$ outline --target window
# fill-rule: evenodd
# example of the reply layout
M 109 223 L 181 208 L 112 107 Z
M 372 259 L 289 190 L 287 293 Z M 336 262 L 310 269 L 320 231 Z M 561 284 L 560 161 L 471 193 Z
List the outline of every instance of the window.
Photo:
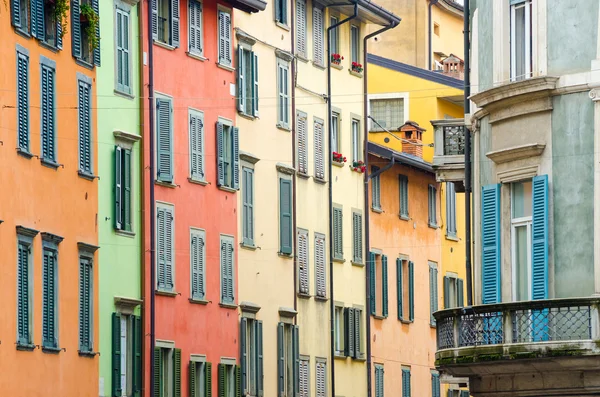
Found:
M 18 150 L 29 153 L 29 146 L 30 142 L 29 131 L 29 60 L 28 51 L 21 47 L 17 47 L 17 118 L 18 140 Z
M 298 269 L 299 291 L 300 294 L 309 295 L 309 261 L 308 230 L 298 229 L 297 234 L 297 245 L 298 249 L 297 256 Z
M 221 280 L 221 303 L 234 304 L 235 300 L 235 288 L 234 279 L 235 275 L 234 266 L 234 238 L 230 236 L 225 236 L 221 235 L 220 240 L 220 258 Z
M 513 296 L 515 301 L 531 300 L 531 276 L 532 218 L 533 190 L 531 181 L 525 181 L 511 184 L 511 201 L 512 205 L 511 214 L 511 250 L 514 273 L 513 280 Z
M 218 371 L 219 397 L 236 397 L 236 389 L 240 386 L 238 381 L 241 377 L 241 373 L 238 378 L 239 371 L 239 367 L 237 367 L 233 364 L 223 363 L 218 364 Z
M 435 35 L 440 36 L 440 26 L 439 24 L 434 22 L 434 28 L 433 26 L 434 33 Z
M 315 263 L 315 279 L 316 297 L 321 298 L 327 298 L 326 275 L 326 266 L 325 243 L 325 235 L 320 233 L 315 233 L 314 239 Z
M 33 348 L 32 335 L 31 329 L 32 313 L 31 309 L 32 303 L 32 290 L 31 285 L 32 281 L 31 268 L 31 252 L 32 238 L 26 238 L 22 239 L 19 235 L 17 258 L 17 341 L 17 347 Z
M 295 388 L 296 380 L 299 379 L 298 373 L 299 369 L 297 363 L 299 363 L 299 327 L 295 325 L 279 322 L 277 330 L 278 364 L 278 386 L 279 396 L 286 397 L 291 397 L 295 395 Z
M 327 363 L 326 359 L 316 358 L 316 376 L 315 389 L 316 387 L 315 396 L 318 397 L 327 397 Z M 310 395 L 307 392 L 307 397 Z
M 180 29 L 179 0 L 154 0 L 152 3 L 152 16 L 153 22 L 152 26 L 153 40 L 175 47 L 179 47 L 180 35 Z
M 223 122 L 217 122 L 216 126 L 217 138 L 217 186 L 233 189 L 239 189 L 239 129 Z
M 313 63 L 320 66 L 324 66 L 324 10 L 313 3 L 313 24 L 312 28 L 313 32 Z
M 212 385 L 212 364 L 209 362 L 205 362 L 206 358 L 201 356 L 192 355 L 189 365 L 189 397 L 207 397 L 211 395 L 212 391 L 211 387 Z
M 449 309 L 447 308 L 464 307 L 464 281 L 456 277 L 456 275 L 446 275 L 444 278 L 444 308 Z
M 299 392 L 298 397 L 310 397 L 310 357 L 302 356 L 301 355 L 299 364 L 300 368 L 299 369 Z
M 206 296 L 206 241 L 205 231 L 200 229 L 190 229 L 190 249 L 191 289 L 191 299 L 196 300 L 204 300 Z
M 20 30 L 28 33 L 30 31 L 30 9 L 29 11 L 30 4 L 30 0 L 11 0 L 11 4 L 12 24 Z M 35 17 L 35 13 L 31 13 L 31 15 Z
M 174 271 L 175 267 L 174 256 L 174 206 L 158 204 L 157 207 L 157 223 L 156 227 L 157 239 L 157 289 L 163 291 L 174 291 Z
M 399 258 L 396 259 L 396 260 L 397 284 L 397 297 L 398 319 L 402 321 L 414 321 L 414 262 Z
M 341 137 L 339 133 L 340 129 L 340 117 L 338 113 L 333 112 L 331 120 L 331 141 L 332 149 L 331 147 L 332 152 L 340 153 L 341 149 Z
M 360 31 L 358 26 L 352 25 L 350 27 L 350 46 L 351 62 L 360 63 L 361 59 L 360 58 Z
M 335 336 L 335 351 L 336 355 L 345 355 L 345 334 L 346 336 L 345 327 L 345 308 L 341 306 L 335 306 L 334 322 L 335 330 L 334 328 Z
M 362 217 L 362 213 L 353 210 L 352 216 L 353 240 L 353 263 L 358 264 L 363 264 L 363 232 Z
M 93 319 L 94 315 L 93 294 L 93 259 L 91 255 L 80 253 L 79 262 L 79 352 L 88 354 L 93 352 Z
M 189 124 L 189 134 L 190 156 L 190 179 L 194 181 L 198 181 L 205 182 L 204 152 L 204 113 L 191 109 L 188 110 Z
M 157 180 L 166 183 L 173 183 L 173 108 L 172 99 L 160 97 L 156 99 L 156 126 L 157 154 Z
M 306 0 L 296 0 L 296 50 L 298 54 L 302 57 L 306 58 L 307 54 L 306 45 L 307 47 L 306 38 L 307 23 L 306 10 L 307 6 L 306 4 Z
M 174 348 L 173 342 L 163 342 L 157 341 L 157 347 L 155 347 L 154 360 L 154 366 L 157 370 L 155 375 L 158 379 L 155 385 L 156 390 L 155 395 L 162 397 L 176 397 L 181 395 L 181 350 Z
M 431 373 L 432 393 L 432 397 L 441 397 L 440 386 L 440 380 L 439 373 L 435 372 Z
M 115 39 L 116 49 L 115 53 L 116 57 L 116 89 L 121 92 L 132 95 L 131 68 L 130 43 L 130 33 L 131 29 L 130 20 L 130 15 L 129 8 L 125 9 L 125 6 L 119 4 L 115 7 L 116 31 L 116 37 Z
M 307 120 L 307 114 L 301 111 L 297 111 L 297 161 L 298 173 L 304 174 L 308 174 L 308 141 Z
M 61 22 L 54 19 L 55 6 L 53 2 L 21 0 L 11 0 L 12 24 L 20 31 L 27 33 L 51 46 L 58 48 L 62 48 L 62 29 Z
M 435 326 L 437 322 L 432 314 L 438 310 L 438 273 L 437 264 L 429 261 L 429 280 L 430 302 L 430 325 Z M 446 289 L 444 292 L 444 297 L 448 296 Z
M 456 195 L 455 186 L 453 182 L 446 182 L 446 208 L 447 228 L 446 232 L 448 236 L 452 237 L 456 237 L 457 232 L 456 221 Z
M 277 66 L 278 108 L 278 120 L 277 125 L 282 128 L 289 129 L 289 114 L 290 110 L 289 101 L 289 64 L 279 58 L 277 62 L 278 68 Z
M 372 206 L 371 204 L 372 209 L 377 211 L 381 211 L 381 203 L 380 180 L 380 174 L 371 179 L 371 192 Z M 380 168 L 376 166 L 371 166 L 371 172 L 372 174 L 376 173 Z
M 69 27 L 71 31 L 72 47 L 72 56 L 77 59 L 91 65 L 100 66 L 100 27 L 98 26 L 95 31 L 95 37 L 90 37 L 85 31 L 88 25 L 87 16 L 83 11 L 83 7 L 91 7 L 96 16 L 100 16 L 99 9 L 99 0 L 73 0 L 71 4 L 70 12 L 71 16 L 71 23 Z M 60 34 L 56 36 L 60 37 Z
M 428 185 L 428 223 L 430 227 L 437 228 L 437 189 L 432 185 Z
M 375 364 L 375 397 L 384 397 L 384 366 L 381 364 Z
M 381 254 L 371 253 L 370 268 L 370 292 L 371 314 L 375 316 L 388 317 L 388 279 L 387 256 Z
M 468 390 L 461 390 L 449 389 L 447 395 L 447 397 L 469 397 L 470 395 Z
M 58 237 L 50 241 L 43 241 L 43 265 L 42 314 L 42 347 L 45 349 L 58 349 L 58 310 L 57 306 L 58 298 L 58 258 L 57 243 L 63 239 Z M 43 237 L 48 235 L 43 233 Z
M 402 370 L 402 397 L 410 397 L 411 395 L 411 375 L 410 368 L 403 367 Z
M 363 357 L 362 352 L 362 345 L 361 341 L 362 337 L 362 329 L 361 331 L 362 323 L 362 310 L 357 308 L 348 308 L 344 308 L 344 342 L 345 340 L 344 349 L 344 355 L 352 358 L 359 359 Z
M 92 151 L 91 122 L 91 78 L 85 77 L 86 81 L 80 80 L 78 82 L 78 118 L 79 140 L 79 173 L 89 177 L 93 174 Z
M 334 204 L 333 209 L 333 255 L 334 259 L 339 260 L 343 260 L 343 214 L 342 207 Z
M 283 25 L 287 25 L 287 4 L 288 0 L 275 0 L 275 21 Z
M 242 167 L 242 200 L 243 204 L 242 209 L 242 245 L 253 247 L 255 245 L 254 240 L 254 169 L 247 167 Z
M 115 146 L 115 209 L 114 220 L 115 229 L 119 230 L 132 231 L 131 222 L 131 150 L 126 149 L 119 146 Z
M 325 179 L 324 146 L 324 129 L 323 120 L 315 118 L 314 123 L 314 140 L 315 178 L 321 180 Z
M 399 175 L 399 190 L 400 212 L 400 218 L 407 220 L 409 219 L 409 212 L 408 189 L 408 177 L 404 175 Z
M 237 70 L 238 98 L 238 111 L 246 115 L 251 116 L 258 117 L 258 103 L 259 97 L 258 84 L 258 76 L 259 72 L 258 63 L 258 56 L 250 49 L 240 45 L 238 47 L 238 66 Z
M 337 28 L 330 30 L 330 56 L 333 54 L 339 54 L 339 27 L 335 27 Z M 339 18 L 335 16 L 330 16 L 330 21 L 329 25 L 330 27 L 335 25 L 339 22 Z
M 241 366 L 242 396 L 263 396 L 263 326 L 262 321 L 242 317 L 240 327 L 241 337 L 240 335 L 242 357 L 240 361 Z
M 405 120 L 404 98 L 393 98 L 389 99 L 370 99 L 370 111 L 371 117 L 377 122 L 371 122 L 370 131 L 384 131 L 384 129 L 392 130 L 398 128 L 404 124 Z
M 363 154 L 361 150 L 361 142 L 360 125 L 360 121 L 352 118 L 352 156 L 353 162 L 357 162 L 360 160 L 362 160 Z
M 232 66 L 232 49 L 231 28 L 232 30 L 231 21 L 231 16 L 230 12 L 219 9 L 218 14 L 218 63 L 223 66 L 230 67 Z
M 279 221 L 280 243 L 279 250 L 281 254 L 288 255 L 292 255 L 292 185 L 292 180 L 284 178 L 279 178 Z
M 200 56 L 203 56 L 203 5 L 200 1 L 194 0 L 189 0 L 189 20 L 188 25 L 189 29 L 188 42 L 188 49 L 189 53 Z
M 55 92 L 55 62 L 43 57 L 41 63 L 41 160 L 45 162 L 56 163 L 56 152 L 55 119 L 55 100 L 54 96 Z
M 141 378 L 143 369 L 141 357 L 143 341 L 142 336 L 142 324 L 140 316 L 129 315 L 118 313 L 112 313 L 112 396 L 130 396 L 140 392 L 142 387 Z
M 510 40 L 511 62 L 511 80 L 522 80 L 532 76 L 532 20 L 531 16 L 532 12 L 532 4 L 531 0 L 511 0 L 510 13 Z

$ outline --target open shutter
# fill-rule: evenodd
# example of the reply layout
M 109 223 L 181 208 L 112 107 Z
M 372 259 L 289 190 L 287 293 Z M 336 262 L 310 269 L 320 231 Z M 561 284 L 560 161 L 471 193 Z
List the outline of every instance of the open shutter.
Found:
M 354 324 L 353 322 L 354 332 L 354 358 L 362 358 L 361 355 L 361 310 L 357 309 L 352 309 L 354 313 L 353 314 L 353 318 Z
M 357 213 L 353 213 L 353 263 L 363 263 L 362 254 L 362 214 Z
M 57 18 L 56 25 L 56 41 L 58 50 L 63 48 L 63 33 L 62 20 L 58 19 Z
M 196 379 L 196 363 L 190 360 L 189 365 L 188 378 L 189 396 L 191 397 L 195 397 L 200 393 L 197 389 L 200 385 L 197 384 Z
M 153 361 L 154 368 L 154 392 L 152 397 L 162 397 L 162 390 L 165 385 L 162 385 L 163 373 L 163 364 L 162 366 L 163 359 L 162 354 L 163 356 L 163 350 L 158 347 L 154 347 L 154 363 Z
M 370 297 L 370 311 L 371 315 L 376 315 L 376 256 L 374 253 L 370 253 L 370 259 L 368 264 L 369 276 L 369 287 L 370 291 L 369 295 Z
M 412 321 L 414 320 L 414 264 L 411 260 L 408 265 L 409 275 L 409 320 Z
M 192 232 L 190 236 L 191 244 L 190 250 L 191 270 L 191 279 L 192 299 L 204 299 L 204 292 L 204 239 L 202 233 L 196 232 Z
M 218 14 L 218 62 L 223 64 L 224 60 L 225 48 L 226 44 L 225 31 L 224 33 L 225 24 L 224 22 L 225 14 L 223 11 L 219 11 Z
M 218 396 L 221 397 L 229 397 L 227 396 L 226 395 L 226 375 L 225 377 L 226 368 L 225 364 L 218 364 Z
M 244 65 L 244 50 L 242 46 L 238 45 L 237 56 L 237 77 L 238 99 L 237 103 L 239 112 L 246 112 L 246 101 L 250 98 L 246 98 L 245 91 L 245 86 Z
M 450 279 L 447 275 L 444 278 L 444 292 L 443 290 L 444 296 L 444 308 L 446 309 L 450 308 L 451 303 L 450 300 Z
M 232 151 L 232 162 L 233 184 L 233 189 L 239 190 L 239 179 L 240 181 L 239 172 L 239 127 L 232 127 L 232 142 L 233 146 Z
M 314 132 L 315 170 L 315 177 L 319 179 L 325 179 L 324 166 L 324 136 L 323 123 L 315 121 L 314 126 Z
M 303 294 L 309 294 L 309 280 L 308 245 L 308 232 L 299 230 L 297 233 L 298 247 L 297 257 L 298 267 L 299 288 L 299 292 Z
M 433 315 L 438 309 L 438 281 L 437 283 L 438 272 L 437 268 L 430 267 L 430 324 L 435 325 L 436 321 Z M 446 294 L 444 291 L 444 297 Z
M 397 314 L 398 320 L 403 320 L 403 282 L 402 278 L 403 274 L 403 269 L 402 260 L 399 258 L 397 258 L 396 261 L 397 286 Z
M 114 218 L 115 228 L 119 230 L 123 228 L 122 212 L 123 208 L 123 204 L 121 201 L 123 196 L 122 193 L 122 182 L 121 178 L 122 174 L 122 166 L 123 168 L 122 159 L 123 159 L 121 147 L 115 145 L 115 201 Z
M 181 349 L 174 349 L 173 360 L 173 389 L 174 397 L 181 397 Z
M 319 65 L 323 65 L 324 63 L 323 55 L 324 51 L 323 37 L 324 35 L 324 25 L 323 10 L 313 5 L 313 59 L 315 63 Z
M 284 375 L 285 371 L 284 350 L 284 323 L 279 322 L 277 328 L 277 344 L 278 354 L 277 358 L 278 364 L 278 397 L 285 397 L 284 392 Z
M 280 252 L 289 256 L 292 252 L 292 198 L 292 189 L 291 185 L 293 181 L 281 178 L 280 181 Z
M 297 41 L 296 42 L 297 52 L 302 55 L 306 57 L 306 0 L 296 0 L 296 14 L 297 22 L 296 37 Z
M 241 384 L 242 380 L 241 371 L 239 366 L 235 366 L 235 396 L 238 397 L 242 397 L 242 391 Z
M 169 290 L 173 290 L 174 286 L 173 272 L 174 268 L 173 237 L 173 224 L 174 216 L 172 208 L 166 208 L 165 211 L 165 277 L 165 287 Z
M 157 267 L 156 271 L 157 287 L 159 289 L 165 289 L 165 280 L 166 252 L 165 243 L 166 239 L 165 232 L 165 218 L 166 214 L 164 208 L 157 207 L 157 221 L 156 227 L 157 241 L 156 246 L 158 255 L 157 256 Z
M 307 119 L 306 114 L 298 112 L 297 117 L 297 129 L 298 161 L 298 172 L 304 174 L 308 173 L 307 141 Z
M 457 286 L 458 292 L 457 290 L 458 302 L 458 307 L 464 307 L 464 283 L 463 279 L 457 279 Z
M 112 313 L 112 397 L 121 397 L 122 394 L 121 381 L 121 319 L 120 315 L 116 313 Z
M 533 178 L 533 189 L 532 234 L 532 296 L 533 300 L 548 299 L 548 175 L 541 175 Z
M 344 324 L 345 338 L 344 354 L 349 357 L 354 357 L 355 353 L 355 338 L 354 315 L 354 309 L 350 308 L 344 308 Z
M 382 255 L 382 315 L 386 318 L 388 315 L 388 282 L 387 259 L 387 255 Z
M 224 186 L 224 124 L 217 122 L 216 125 L 217 159 L 217 186 Z
M 18 107 L 17 112 L 18 116 L 18 148 L 29 151 L 29 78 L 28 74 L 29 70 L 29 59 L 27 55 L 19 52 L 17 55 L 17 93 Z
M 151 1 L 152 23 L 152 36 L 153 40 L 158 40 L 158 0 L 149 0 Z
M 172 126 L 172 104 L 170 100 L 156 98 L 157 114 L 157 151 L 158 155 L 157 162 L 157 179 L 164 182 L 172 183 L 173 179 L 172 141 L 172 136 L 171 132 Z
M 81 58 L 81 36 L 80 13 L 80 5 L 79 0 L 72 0 L 70 9 L 71 19 L 71 24 L 69 27 L 71 32 L 72 46 L 72 56 L 76 58 Z M 153 0 L 153 3 L 155 3 L 159 0 Z
M 293 355 L 292 353 L 293 359 L 293 374 L 294 394 L 296 397 L 299 393 L 300 364 L 299 345 L 299 325 L 292 325 L 292 347 Z
M 172 32 L 171 36 L 172 40 L 172 46 L 178 48 L 180 43 L 180 19 L 179 4 L 179 0 L 171 0 L 171 26 Z
M 212 365 L 210 362 L 206 362 L 205 365 L 205 375 L 204 373 L 205 379 L 205 397 L 212 397 Z
M 20 1 L 18 0 L 10 0 L 11 4 L 11 19 L 13 27 L 22 28 L 21 23 Z
M 96 66 L 101 66 L 101 54 L 100 47 L 101 43 L 100 30 L 100 22 L 96 26 L 95 33 L 97 44 L 93 50 L 93 61 Z M 91 0 L 92 9 L 98 17 L 100 15 L 99 10 L 99 0 Z
M 342 260 L 343 258 L 343 213 L 341 208 L 333 207 L 333 230 L 334 258 Z
M 55 309 L 56 305 L 55 298 L 55 278 L 56 252 L 51 250 L 44 250 L 43 253 L 43 325 L 43 336 L 42 340 L 43 346 L 54 347 L 58 347 L 57 344 L 55 320 Z
M 134 397 L 141 397 L 142 387 L 142 371 L 144 370 L 142 362 L 142 351 L 144 343 L 142 324 L 141 316 L 134 316 L 133 319 L 134 331 L 133 356 L 133 376 L 132 374 Z
M 124 176 L 122 181 L 123 185 L 122 188 L 124 189 L 123 202 L 123 220 L 125 230 L 131 231 L 131 150 L 124 150 L 124 159 L 123 163 L 124 169 Z
M 487 304 L 498 303 L 501 301 L 500 288 L 500 184 L 483 186 L 482 195 L 482 298 L 482 303 Z
M 190 116 L 190 150 L 191 148 L 190 159 L 191 177 L 196 180 L 204 180 L 203 150 L 203 118 L 201 114 L 193 113 Z
M 247 362 L 248 358 L 247 353 L 247 326 L 248 322 L 247 318 L 242 317 L 240 321 L 240 358 L 241 376 L 241 380 L 242 384 L 241 386 L 243 394 L 246 395 L 248 392 L 247 377 L 248 367 Z
M 32 14 L 32 34 L 39 40 L 45 40 L 45 25 L 44 4 L 44 0 L 31 0 Z M 35 8 L 35 16 L 33 12 Z
M 259 320 L 255 320 L 256 353 L 257 360 L 256 369 L 256 379 L 257 391 L 258 397 L 263 397 L 264 393 L 263 380 L 263 372 L 264 374 L 263 365 L 263 323 Z
M 252 51 L 252 56 L 253 60 L 252 65 L 253 89 L 252 91 L 253 95 L 252 101 L 253 105 L 253 116 L 258 117 L 259 115 L 259 109 L 258 105 L 259 101 L 259 63 L 258 56 Z
M 315 235 L 315 261 L 316 283 L 316 295 L 320 297 L 326 297 L 326 268 L 325 245 L 325 240 L 324 236 Z

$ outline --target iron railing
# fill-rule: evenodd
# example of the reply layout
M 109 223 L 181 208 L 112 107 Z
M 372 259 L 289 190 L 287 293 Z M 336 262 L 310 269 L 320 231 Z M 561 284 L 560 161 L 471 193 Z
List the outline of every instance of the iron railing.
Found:
M 168 40 L 167 34 L 169 27 L 168 23 L 167 22 L 167 18 L 162 17 L 158 15 L 158 39 L 160 42 L 167 43 L 168 45 L 167 38 Z
M 462 347 L 468 347 L 517 343 L 528 343 L 552 341 L 574 341 L 598 339 L 599 333 L 598 307 L 600 306 L 600 297 L 592 298 L 560 299 L 495 304 L 445 310 L 434 313 L 437 324 L 437 338 L 438 350 Z
M 464 155 L 465 145 L 465 130 L 464 125 L 447 125 L 441 127 L 443 134 L 443 144 L 444 155 Z

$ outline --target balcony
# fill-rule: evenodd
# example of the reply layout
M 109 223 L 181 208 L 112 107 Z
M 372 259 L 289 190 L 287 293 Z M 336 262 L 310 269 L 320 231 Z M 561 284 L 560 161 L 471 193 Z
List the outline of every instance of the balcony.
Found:
M 465 132 L 464 119 L 445 119 L 430 121 L 434 128 L 434 141 L 435 147 L 433 161 L 433 167 L 436 172 L 436 178 L 438 182 L 455 182 L 457 191 L 464 191 L 464 161 L 465 139 Z
M 600 391 L 600 324 L 599 315 L 600 297 L 561 299 L 495 304 L 444 310 L 435 313 L 437 338 L 436 367 L 447 374 L 459 378 L 469 378 L 471 396 L 532 396 L 597 395 Z

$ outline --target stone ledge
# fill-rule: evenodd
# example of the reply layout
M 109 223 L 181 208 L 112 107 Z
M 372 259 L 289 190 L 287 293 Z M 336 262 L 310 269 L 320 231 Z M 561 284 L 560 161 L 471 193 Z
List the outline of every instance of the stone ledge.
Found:
M 528 158 L 541 155 L 544 151 L 546 144 L 534 143 L 499 150 L 486 153 L 486 156 L 497 164 L 505 163 L 511 161 Z

